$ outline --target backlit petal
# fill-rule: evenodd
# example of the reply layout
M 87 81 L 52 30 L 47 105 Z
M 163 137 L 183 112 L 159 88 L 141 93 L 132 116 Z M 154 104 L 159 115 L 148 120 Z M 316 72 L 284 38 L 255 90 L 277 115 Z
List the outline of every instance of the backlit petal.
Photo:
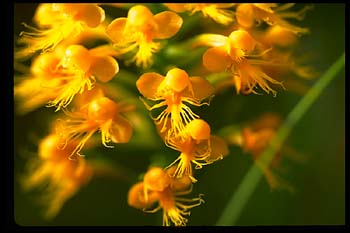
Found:
M 104 10 L 100 7 L 96 5 L 92 4 L 84 4 L 84 7 L 81 8 L 77 15 L 75 15 L 75 19 L 80 21 L 84 21 L 87 25 L 88 26 L 93 28 L 98 26 L 99 24 L 103 22 L 105 18 L 105 14 Z
M 139 91 L 144 97 L 149 98 L 154 98 L 158 88 L 161 83 L 164 79 L 164 76 L 161 75 L 153 72 L 149 73 L 146 73 L 144 74 L 137 80 L 136 85 Z
M 119 70 L 119 66 L 116 60 L 109 56 L 105 56 L 107 57 L 98 57 L 94 58 L 93 62 L 91 67 L 93 75 L 100 81 L 103 82 L 107 82 L 111 80 L 118 72 Z
M 192 85 L 192 87 L 194 94 L 195 98 L 199 99 L 200 100 L 204 99 L 210 96 L 214 93 L 214 88 L 206 79 L 199 77 L 190 77 L 190 81 Z
M 234 6 L 235 5 L 237 4 L 235 3 L 220 3 L 216 4 L 211 4 L 213 5 L 217 8 L 221 8 L 219 9 L 225 8 L 229 8 Z
M 186 9 L 185 4 L 169 3 L 164 3 L 165 6 L 169 8 L 169 9 L 174 11 L 177 12 L 181 12 L 186 11 Z
M 228 56 L 225 51 L 221 48 L 210 48 L 204 53 L 203 58 L 203 65 L 210 71 L 214 72 L 218 72 L 225 71 L 227 67 L 228 68 L 230 60 Z
M 158 201 L 158 196 L 156 192 L 152 191 L 148 192 L 147 197 L 147 202 L 144 193 L 144 186 L 143 182 L 138 182 L 131 187 L 128 193 L 128 204 L 133 207 L 138 209 L 149 208 L 157 201 Z
M 223 157 L 229 154 L 229 150 L 226 142 L 221 138 L 219 136 L 211 135 L 210 141 L 211 149 L 211 153 L 209 158 L 207 159 L 210 161 L 214 161 Z
M 156 33 L 155 38 L 160 39 L 165 39 L 170 37 L 174 35 L 178 32 L 181 27 L 183 22 L 182 18 L 175 13 L 173 12 L 168 11 L 164 11 L 154 16 L 154 20 L 157 22 L 158 26 L 158 30 Z
M 125 27 L 127 19 L 128 18 L 122 17 L 114 20 L 107 26 L 106 31 L 107 35 L 112 39 L 114 43 L 119 43 L 123 42 L 123 34 Z
M 61 17 L 60 12 L 54 10 L 53 5 L 49 3 L 42 3 L 41 5 L 40 3 L 36 9 L 35 16 L 34 14 L 33 21 L 40 27 L 47 26 L 51 26 L 55 23 L 60 20 L 62 20 L 62 15 Z
M 242 3 L 244 4 L 240 4 L 237 8 L 236 13 L 237 22 L 244 27 L 245 27 L 249 28 L 253 26 L 255 18 L 254 13 L 254 9 L 252 5 L 247 3 Z
M 111 126 L 110 131 L 111 140 L 115 143 L 127 143 L 130 139 L 132 135 L 132 131 L 133 131 L 131 124 L 126 119 L 121 116 L 117 115 L 113 120 L 113 122 Z

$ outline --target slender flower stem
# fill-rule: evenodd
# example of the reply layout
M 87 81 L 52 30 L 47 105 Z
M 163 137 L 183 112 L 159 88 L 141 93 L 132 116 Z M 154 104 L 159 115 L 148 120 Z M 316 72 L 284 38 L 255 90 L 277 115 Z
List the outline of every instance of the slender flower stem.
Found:
M 345 52 L 338 59 L 324 74 L 303 98 L 299 102 L 290 113 L 285 121 L 278 131 L 276 135 L 272 140 L 270 144 L 258 159 L 267 165 L 272 160 L 273 156 L 288 136 L 293 128 L 304 115 L 310 107 L 320 95 L 330 82 L 341 71 L 345 64 Z M 260 169 L 257 166 L 253 165 L 246 175 L 237 189 L 232 196 L 222 214 L 216 224 L 217 225 L 235 225 L 240 216 L 242 211 L 258 184 L 262 176 Z

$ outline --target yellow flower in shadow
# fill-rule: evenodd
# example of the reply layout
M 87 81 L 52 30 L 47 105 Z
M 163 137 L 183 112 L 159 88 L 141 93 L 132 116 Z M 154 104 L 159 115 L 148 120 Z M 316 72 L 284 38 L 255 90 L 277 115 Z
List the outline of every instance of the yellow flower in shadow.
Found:
M 143 181 L 132 186 L 128 194 L 128 204 L 134 208 L 141 209 L 145 212 L 150 213 L 154 213 L 163 208 L 163 226 L 170 226 L 172 222 L 176 226 L 185 226 L 188 220 L 184 217 L 190 215 L 189 209 L 198 206 L 204 202 L 201 195 L 196 198 L 189 198 L 179 197 L 191 193 L 192 189 L 191 181 L 188 177 L 178 178 L 174 178 L 171 173 L 175 170 L 171 169 L 165 170 L 159 167 L 151 167 L 146 173 Z M 153 207 L 158 203 L 158 204 L 155 208 Z
M 41 54 L 33 60 L 33 61 L 28 72 L 22 76 L 16 77 L 15 81 L 14 92 L 14 97 L 16 101 L 17 105 L 17 111 L 23 114 L 31 111 L 46 104 L 51 101 L 57 98 L 59 94 L 57 91 L 59 87 L 66 84 L 64 77 L 70 75 L 67 71 L 61 68 L 57 68 L 61 58 L 57 53 L 51 52 L 46 52 L 48 53 Z
M 236 138 L 235 143 L 240 146 L 244 152 L 251 155 L 255 163 L 262 171 L 269 185 L 272 190 L 283 189 L 293 193 L 296 189 L 285 179 L 278 174 L 286 171 L 286 167 L 283 167 L 283 161 L 287 158 L 296 162 L 302 162 L 308 159 L 287 145 L 283 145 L 276 153 L 268 164 L 266 162 L 259 160 L 260 156 L 269 145 L 271 141 L 275 136 L 279 126 L 282 122 L 282 118 L 278 115 L 274 113 L 265 113 L 253 121 L 245 124 Z
M 51 134 L 40 141 L 38 152 L 38 156 L 29 162 L 29 170 L 28 175 L 23 178 L 22 183 L 24 189 L 29 190 L 40 188 L 44 188 L 44 193 L 42 197 L 41 202 L 46 206 L 45 215 L 46 218 L 52 218 L 57 215 L 66 201 L 78 192 L 81 187 L 87 184 L 93 175 L 93 171 L 91 165 L 83 158 L 78 156 L 76 160 L 68 160 L 69 157 L 78 143 L 79 142 L 73 140 L 62 149 L 60 147 L 60 137 L 55 134 Z

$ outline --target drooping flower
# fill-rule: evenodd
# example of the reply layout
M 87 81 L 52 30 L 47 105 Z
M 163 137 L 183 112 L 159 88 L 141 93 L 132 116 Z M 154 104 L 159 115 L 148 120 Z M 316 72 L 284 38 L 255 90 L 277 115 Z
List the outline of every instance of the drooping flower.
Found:
M 73 112 L 66 111 L 68 118 L 59 120 L 56 128 L 57 134 L 59 134 L 63 142 L 63 147 L 72 140 L 79 140 L 79 143 L 71 154 L 71 158 L 75 154 L 79 155 L 86 142 L 90 139 L 95 132 L 99 130 L 101 133 L 102 144 L 106 147 L 114 147 L 107 144 L 111 142 L 118 143 L 126 143 L 130 140 L 132 133 L 132 127 L 128 120 L 120 114 L 131 109 L 129 106 L 124 106 L 120 103 L 116 103 L 107 97 L 98 95 L 90 97 L 86 104 L 82 104 L 82 107 Z
M 262 55 L 270 50 L 263 51 L 262 54 L 256 54 L 257 46 L 257 42 L 247 31 L 240 29 L 232 32 L 228 37 L 216 34 L 205 34 L 201 35 L 196 43 L 211 46 L 203 55 L 203 64 L 209 71 L 214 72 L 230 71 L 233 78 L 233 83 L 235 86 L 237 93 L 243 93 L 247 94 L 252 93 L 259 94 L 255 89 L 258 86 L 267 93 L 271 92 L 275 97 L 276 91 L 271 88 L 269 84 L 270 83 L 283 87 L 283 84 L 269 76 L 259 67 L 264 64 L 268 64 L 269 62 L 262 59 Z M 256 57 L 260 57 L 260 59 L 256 59 Z
M 262 70 L 268 75 L 276 78 L 276 80 L 281 81 L 283 80 L 283 84 L 289 92 L 294 92 L 303 95 L 307 92 L 309 88 L 308 83 L 304 80 L 309 80 L 317 77 L 318 73 L 315 68 L 308 64 L 309 58 L 307 56 L 311 54 L 304 53 L 303 55 L 299 55 L 295 54 L 291 51 L 278 51 L 276 50 L 264 55 L 262 59 L 267 60 L 271 62 L 261 65 Z
M 105 13 L 103 9 L 96 4 L 66 3 L 44 3 L 39 5 L 34 16 L 34 20 L 39 29 L 26 25 L 25 26 L 32 31 L 30 32 L 22 32 L 18 42 L 26 46 L 15 53 L 15 58 L 25 58 L 33 54 L 37 51 L 45 52 L 54 48 L 62 41 L 68 38 L 72 38 L 78 36 L 80 33 L 89 28 L 94 28 L 100 25 L 105 19 Z
M 47 207 L 45 211 L 45 217 L 51 218 L 57 215 L 64 203 L 76 193 L 77 193 L 82 186 L 87 184 L 93 175 L 93 170 L 90 164 L 85 159 L 80 157 L 73 161 L 68 159 L 71 154 L 78 143 L 77 141 L 73 140 L 69 142 L 64 149 L 60 149 L 60 139 L 58 135 L 54 134 L 51 134 L 40 141 L 38 152 L 38 157 L 37 157 L 29 162 L 29 174 L 23 177 L 23 187 L 27 190 L 31 190 L 35 188 L 44 188 L 44 193 L 41 202 Z
M 195 168 L 199 169 L 203 167 L 201 166 L 210 164 L 219 159 L 221 159 L 229 153 L 227 145 L 224 140 L 217 136 L 211 135 L 211 131 L 210 127 L 208 123 L 201 119 L 195 119 L 188 123 L 185 127 L 181 134 L 177 137 L 173 137 L 169 138 L 168 145 L 181 153 L 177 159 L 167 167 L 171 167 L 176 164 L 176 168 L 173 174 L 175 177 L 180 178 L 184 176 L 187 177 L 187 176 L 194 182 L 198 181 L 193 177 L 192 163 L 196 165 Z
M 273 25 L 268 28 L 264 31 L 259 34 L 259 36 L 256 36 L 258 41 L 266 46 L 276 46 L 284 48 L 286 48 L 290 47 L 294 45 L 298 42 L 298 38 L 299 39 L 297 35 L 291 31 L 285 28 L 278 25 Z
M 304 81 L 310 79 L 317 77 L 317 72 L 313 67 L 308 64 L 312 55 L 307 53 L 300 54 L 296 54 L 294 50 L 299 38 L 296 34 L 282 27 L 276 25 L 268 28 L 266 31 L 254 33 L 256 39 L 263 50 L 269 50 L 269 52 L 262 54 L 261 58 L 266 62 L 260 65 L 260 66 L 264 73 L 278 81 L 283 81 L 283 84 L 288 91 L 292 91 L 302 95 L 305 94 L 309 87 L 307 85 Z
M 170 226 L 172 222 L 176 226 L 185 226 L 188 220 L 184 217 L 190 215 L 189 209 L 200 205 L 200 204 L 205 202 L 200 194 L 198 198 L 189 198 L 179 197 L 188 194 L 192 191 L 191 181 L 186 177 L 178 179 L 169 174 L 173 171 L 164 170 L 158 167 L 151 167 L 145 175 L 145 180 L 132 186 L 128 194 L 128 204 L 133 207 L 144 211 L 148 213 L 154 213 L 163 208 L 163 226 Z M 155 208 L 151 209 L 157 202 L 158 204 Z
M 20 113 L 26 113 L 46 104 L 51 101 L 57 98 L 59 94 L 56 89 L 66 83 L 63 77 L 70 75 L 63 69 L 58 67 L 59 61 L 60 63 L 60 58 L 57 53 L 51 52 L 46 52 L 48 53 L 41 54 L 33 60 L 29 72 L 20 77 L 16 77 L 15 81 L 14 92 L 14 97 L 18 104 L 16 105 Z
M 160 132 L 162 133 L 166 132 L 166 140 L 167 142 L 169 137 L 176 136 L 180 133 L 191 120 L 198 118 L 196 114 L 192 112 L 191 108 L 187 104 L 198 106 L 203 105 L 202 101 L 213 94 L 213 88 L 208 81 L 200 77 L 189 77 L 185 71 L 178 68 L 173 68 L 167 72 L 166 77 L 154 72 L 144 74 L 137 80 L 136 85 L 141 94 L 146 98 L 155 101 L 159 102 L 150 107 L 146 103 L 146 107 L 150 110 L 157 109 L 162 107 L 166 107 L 157 117 L 153 118 L 156 124 L 160 126 Z
M 176 12 L 181 12 L 188 11 L 192 14 L 197 13 L 195 12 L 200 12 L 206 17 L 208 17 L 212 19 L 216 22 L 225 25 L 227 25 L 234 21 L 234 12 L 230 10 L 227 10 L 227 8 L 231 8 L 236 4 L 234 3 L 220 3 L 216 4 L 202 3 L 166 3 L 163 5 L 165 5 L 170 9 Z
M 107 34 L 109 35 L 115 46 L 117 51 L 121 53 L 126 53 L 136 49 L 138 50 L 132 60 L 136 62 L 136 65 L 145 68 L 151 65 L 153 61 L 152 58 L 153 53 L 157 52 L 161 47 L 160 43 L 154 41 L 160 39 L 168 39 L 177 33 L 182 25 L 183 19 L 175 13 L 168 11 L 164 11 L 155 15 L 145 6 L 141 5 L 137 5 L 130 8 L 127 17 L 121 17 L 114 20 L 109 24 L 106 30 Z
M 293 192 L 294 188 L 289 182 L 280 176 L 277 172 L 281 167 L 283 158 L 288 157 L 295 160 L 300 160 L 302 157 L 296 153 L 290 153 L 291 150 L 285 150 L 288 148 L 285 144 L 275 153 L 269 162 L 265 161 L 260 158 L 262 154 L 269 145 L 271 141 L 275 136 L 279 126 L 283 122 L 280 116 L 274 113 L 266 113 L 253 121 L 245 124 L 241 130 L 235 137 L 237 137 L 233 143 L 241 147 L 244 152 L 251 155 L 255 164 L 260 168 L 264 175 L 268 183 L 272 190 L 280 189 L 284 189 Z
M 298 12 L 285 11 L 292 7 L 293 7 L 294 3 L 289 3 L 281 5 L 280 6 L 276 3 L 242 3 L 237 6 L 236 13 L 236 17 L 237 21 L 242 27 L 249 28 L 253 27 L 256 21 L 259 23 L 263 21 L 272 26 L 277 25 L 296 34 L 303 34 L 309 32 L 308 28 L 303 28 L 290 23 L 285 19 L 293 19 L 302 20 L 306 11 L 312 8 L 310 6 L 306 6 Z

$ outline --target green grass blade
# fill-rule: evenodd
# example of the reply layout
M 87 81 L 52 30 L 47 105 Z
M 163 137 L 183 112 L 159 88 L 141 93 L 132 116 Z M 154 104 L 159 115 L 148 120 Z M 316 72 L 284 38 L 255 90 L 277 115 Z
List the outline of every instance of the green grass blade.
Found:
M 345 54 L 344 52 L 340 58 L 331 66 L 317 82 L 299 102 L 290 113 L 269 145 L 259 158 L 264 164 L 268 164 L 272 160 L 273 156 L 288 136 L 293 128 L 304 115 L 310 107 L 320 95 L 333 78 L 335 78 L 345 65 Z M 216 224 L 220 226 L 225 225 L 235 225 L 240 216 L 242 211 L 258 184 L 263 174 L 257 166 L 253 165 L 244 178 L 235 192 L 232 196 L 222 214 Z

